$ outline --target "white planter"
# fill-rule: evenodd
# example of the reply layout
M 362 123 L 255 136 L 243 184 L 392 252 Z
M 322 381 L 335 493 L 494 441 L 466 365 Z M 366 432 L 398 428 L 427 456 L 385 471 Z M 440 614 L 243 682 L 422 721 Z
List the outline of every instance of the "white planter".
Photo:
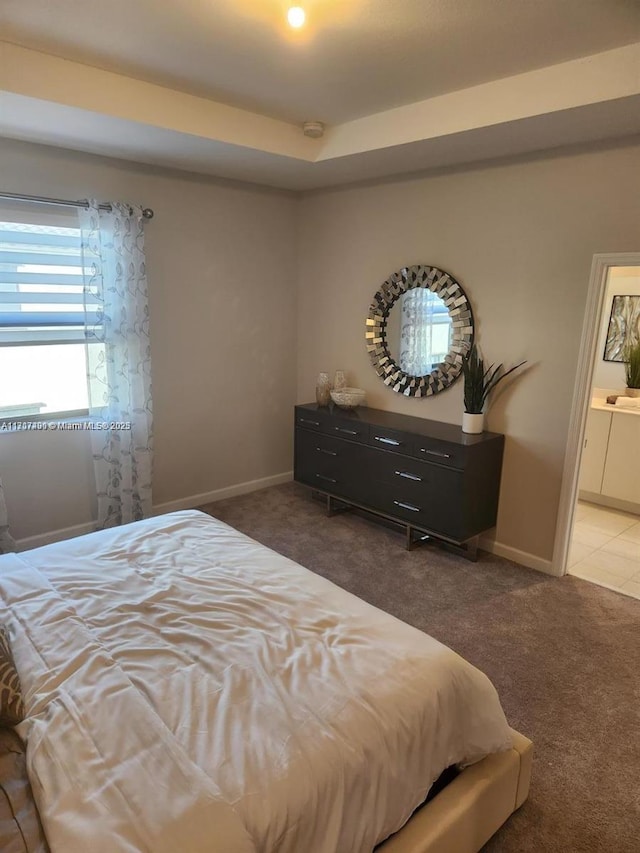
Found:
M 468 434 L 478 434 L 483 432 L 484 426 L 484 413 L 471 413 L 463 412 L 462 431 Z
M 625 391 L 626 396 L 633 397 L 640 397 L 640 389 L 627 387 Z

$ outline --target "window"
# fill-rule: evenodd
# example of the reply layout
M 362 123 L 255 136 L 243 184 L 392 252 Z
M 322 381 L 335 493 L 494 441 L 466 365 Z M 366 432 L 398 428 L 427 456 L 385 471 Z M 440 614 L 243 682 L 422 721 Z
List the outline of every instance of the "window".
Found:
M 24 211 L 12 216 L 0 211 L 0 418 L 5 419 L 86 411 L 88 407 L 86 371 L 85 320 L 97 323 L 97 304 L 84 289 L 84 272 L 79 228 L 75 227 L 75 218 L 65 217 L 66 224 L 52 224 L 52 215 L 26 216 Z

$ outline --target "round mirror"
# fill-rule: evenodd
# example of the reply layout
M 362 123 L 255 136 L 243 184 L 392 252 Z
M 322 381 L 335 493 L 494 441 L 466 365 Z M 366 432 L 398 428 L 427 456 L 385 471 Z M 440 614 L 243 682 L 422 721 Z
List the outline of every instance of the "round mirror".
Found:
M 374 367 L 385 383 L 394 390 L 407 396 L 429 396 L 451 385 L 461 373 L 463 357 L 470 349 L 473 339 L 473 319 L 470 304 L 458 282 L 449 274 L 435 267 L 419 265 L 404 268 L 387 279 L 375 296 L 369 311 L 366 334 L 367 346 Z

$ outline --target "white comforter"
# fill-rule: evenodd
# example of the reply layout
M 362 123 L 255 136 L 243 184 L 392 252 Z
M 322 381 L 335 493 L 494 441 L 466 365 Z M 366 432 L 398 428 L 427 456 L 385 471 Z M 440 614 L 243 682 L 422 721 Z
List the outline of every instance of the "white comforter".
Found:
M 468 763 L 510 746 L 509 729 L 494 689 L 486 677 L 443 645 L 202 513 L 187 510 L 0 559 L 0 600 L 4 603 L 29 715 L 19 730 L 28 740 L 28 764 L 35 796 L 53 853 L 141 851 L 156 853 L 366 853 L 405 823 L 443 769 L 454 763 Z

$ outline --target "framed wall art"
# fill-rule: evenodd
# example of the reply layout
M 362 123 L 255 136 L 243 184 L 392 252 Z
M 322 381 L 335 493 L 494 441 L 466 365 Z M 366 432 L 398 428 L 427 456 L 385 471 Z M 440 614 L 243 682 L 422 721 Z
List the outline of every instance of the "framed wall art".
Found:
M 603 360 L 613 362 L 625 362 L 625 349 L 640 342 L 640 295 L 614 295 L 612 305 L 604 351 Z

